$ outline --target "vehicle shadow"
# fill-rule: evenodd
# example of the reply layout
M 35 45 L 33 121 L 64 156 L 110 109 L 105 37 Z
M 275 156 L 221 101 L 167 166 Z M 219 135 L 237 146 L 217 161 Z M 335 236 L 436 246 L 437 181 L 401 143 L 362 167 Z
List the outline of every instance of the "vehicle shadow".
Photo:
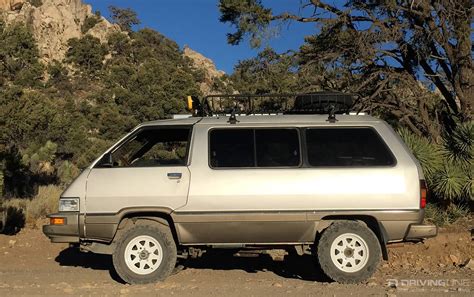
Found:
M 316 264 L 313 257 L 309 255 L 297 256 L 299 255 L 286 255 L 283 261 L 276 261 L 272 259 L 270 255 L 262 253 L 256 254 L 252 256 L 235 256 L 233 251 L 219 250 L 210 250 L 202 255 L 200 258 L 179 261 L 179 267 L 175 270 L 177 274 L 182 270 L 191 268 L 196 269 L 229 270 L 242 270 L 248 273 L 255 273 L 268 271 L 285 278 L 322 282 L 331 282 Z M 77 248 L 70 247 L 61 251 L 55 260 L 60 266 L 81 267 L 96 270 L 108 270 L 112 279 L 120 283 L 124 283 L 116 273 L 113 267 L 111 256 L 98 254 L 80 252 Z
M 116 281 L 120 283 L 125 284 L 116 273 L 113 266 L 112 259 L 110 255 L 99 254 L 80 252 L 78 248 L 74 247 L 70 247 L 61 251 L 55 259 L 56 262 L 61 266 L 76 267 L 80 267 L 87 268 L 95 270 L 105 270 L 109 271 L 111 278 Z
M 210 250 L 201 257 L 196 259 L 189 259 L 183 262 L 184 269 L 188 268 L 199 269 L 228 270 L 242 270 L 251 273 L 263 272 L 267 271 L 272 272 L 279 276 L 286 278 L 320 282 L 332 282 L 322 271 L 312 256 L 308 255 L 299 256 L 291 254 L 285 256 L 282 261 L 275 261 L 269 254 L 261 253 L 251 257 L 245 256 L 235 256 L 233 252 L 229 252 L 216 250 Z

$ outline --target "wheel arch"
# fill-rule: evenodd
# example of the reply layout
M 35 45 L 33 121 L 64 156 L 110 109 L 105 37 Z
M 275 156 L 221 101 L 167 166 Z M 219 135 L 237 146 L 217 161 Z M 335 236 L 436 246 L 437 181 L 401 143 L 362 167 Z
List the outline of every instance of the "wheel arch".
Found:
M 172 218 L 170 213 L 162 211 L 131 211 L 127 212 L 121 217 L 116 230 L 114 237 L 114 241 L 119 238 L 121 233 L 132 225 L 139 224 L 142 222 L 146 221 L 158 223 L 162 225 L 167 226 L 170 230 L 177 246 L 179 245 L 179 237 Z
M 367 215 L 329 215 L 322 218 L 317 228 L 316 240 L 318 240 L 323 231 L 328 227 L 335 221 L 346 220 L 352 220 L 364 222 L 367 227 L 373 231 L 379 241 L 382 252 L 382 256 L 384 260 L 388 260 L 388 251 L 386 245 L 388 240 L 388 236 L 383 224 L 378 221 L 375 217 Z

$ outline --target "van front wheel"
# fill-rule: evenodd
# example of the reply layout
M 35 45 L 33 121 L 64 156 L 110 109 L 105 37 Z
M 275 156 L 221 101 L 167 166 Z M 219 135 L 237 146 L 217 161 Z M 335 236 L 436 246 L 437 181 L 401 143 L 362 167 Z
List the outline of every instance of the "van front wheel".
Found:
M 113 264 L 116 271 L 122 280 L 130 284 L 145 284 L 163 280 L 171 274 L 175 266 L 177 257 L 177 249 L 171 233 L 168 227 L 152 223 L 150 224 L 136 225 L 127 230 L 120 238 L 116 250 L 113 255 Z
M 330 225 L 322 234 L 317 245 L 317 254 L 319 263 L 324 273 L 332 279 L 340 283 L 358 283 L 368 279 L 375 272 L 381 257 L 381 250 L 379 242 L 375 234 L 364 223 L 353 221 L 337 221 Z

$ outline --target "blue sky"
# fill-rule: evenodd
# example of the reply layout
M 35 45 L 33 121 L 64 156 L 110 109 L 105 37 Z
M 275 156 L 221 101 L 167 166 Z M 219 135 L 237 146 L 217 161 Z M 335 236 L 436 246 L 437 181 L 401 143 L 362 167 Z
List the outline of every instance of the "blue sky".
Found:
M 132 1 L 118 0 L 83 0 L 92 6 L 93 11 L 99 10 L 104 16 L 108 17 L 108 6 L 112 5 L 124 8 L 129 7 L 136 11 L 142 23 L 138 28 L 145 27 L 153 28 L 176 42 L 182 47 L 186 45 L 212 59 L 218 68 L 228 73 L 232 72 L 234 66 L 238 61 L 253 57 L 257 54 L 258 50 L 251 49 L 247 41 L 235 47 L 226 43 L 226 34 L 233 30 L 229 25 L 219 22 L 218 0 L 136 0 Z M 297 49 L 304 41 L 304 36 L 315 32 L 315 25 L 310 23 L 304 24 L 294 22 L 282 27 L 278 36 L 274 37 L 268 43 L 279 52 L 284 52 L 290 49 Z M 264 5 L 272 8 L 275 13 L 286 11 L 298 12 L 300 2 L 296 0 L 265 0 Z

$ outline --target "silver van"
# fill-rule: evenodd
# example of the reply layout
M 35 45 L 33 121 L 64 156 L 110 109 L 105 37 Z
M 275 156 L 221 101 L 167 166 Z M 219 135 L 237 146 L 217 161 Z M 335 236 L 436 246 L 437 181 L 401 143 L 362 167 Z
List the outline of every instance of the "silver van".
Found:
M 381 258 L 388 259 L 386 243 L 426 238 L 437 235 L 437 227 L 423 224 L 427 190 L 420 165 L 390 126 L 382 120 L 366 115 L 337 114 L 334 104 L 329 106 L 329 115 L 312 113 L 315 107 L 298 109 L 306 112 L 266 115 L 257 115 L 253 112 L 238 117 L 234 109 L 230 112 L 223 109 L 221 114 L 204 112 L 193 105 L 199 102 L 192 98 L 189 102 L 195 116 L 182 119 L 153 121 L 141 124 L 115 144 L 83 171 L 63 193 L 59 202 L 59 212 L 49 216 L 51 224 L 43 226 L 43 232 L 54 242 L 75 243 L 83 251 L 112 254 L 115 271 L 126 283 L 148 283 L 164 279 L 172 273 L 178 257 L 195 256 L 210 248 L 291 248 L 301 254 L 312 253 L 327 276 L 341 283 L 356 283 L 367 279 L 374 273 Z M 214 104 L 213 98 L 208 98 L 206 110 Z M 292 104 L 305 103 L 301 98 Z

